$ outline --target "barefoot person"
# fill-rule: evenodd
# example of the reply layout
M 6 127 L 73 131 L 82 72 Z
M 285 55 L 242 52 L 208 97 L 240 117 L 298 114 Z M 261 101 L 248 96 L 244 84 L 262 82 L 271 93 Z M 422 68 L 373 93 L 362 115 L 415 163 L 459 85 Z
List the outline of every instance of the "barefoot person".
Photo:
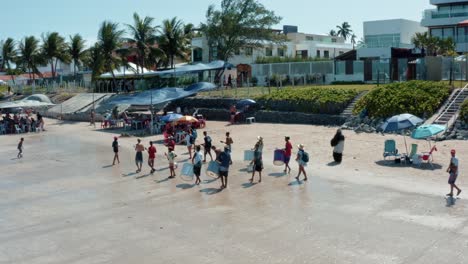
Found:
M 188 131 L 185 135 L 184 139 L 181 140 L 178 144 L 186 143 L 184 144 L 186 145 L 189 155 L 189 159 L 192 159 L 192 135 Z
M 192 159 L 193 169 L 194 175 L 195 173 L 196 179 L 195 184 L 198 185 L 202 182 L 201 181 L 200 177 L 202 164 L 202 155 L 200 152 L 201 148 L 198 144 L 195 148 L 195 152 L 196 151 Z
M 221 180 L 221 184 L 220 189 L 223 189 L 227 187 L 227 182 L 229 167 L 232 163 L 230 152 L 227 146 L 224 146 L 224 151 L 220 153 L 219 159 L 217 161 L 220 165 L 219 169 L 219 173 Z
M 91 109 L 90 116 L 90 125 L 88 126 L 92 126 L 96 127 L 95 122 L 95 113 L 94 108 L 92 111 Z
M 213 160 L 211 152 L 212 140 L 210 136 L 209 137 L 206 131 L 203 132 L 204 138 L 204 143 L 202 144 L 204 147 L 204 158 L 203 162 L 206 162 L 206 155 L 208 154 L 210 157 L 212 162 L 212 160 Z
M 290 160 L 292 153 L 292 145 L 290 141 L 290 137 L 288 136 L 285 137 L 286 144 L 285 142 L 284 154 L 284 158 L 285 166 L 284 173 L 288 172 L 289 174 L 291 171 L 291 169 L 289 165 Z
M 251 165 L 252 163 L 254 167 L 253 166 L 252 176 L 250 180 L 248 180 L 252 183 L 254 179 L 255 174 L 256 170 L 259 174 L 259 183 L 261 182 L 262 178 L 263 163 L 262 158 L 262 153 L 259 148 L 259 144 L 257 143 L 254 150 L 254 159 L 251 161 Z
M 451 149 L 451 157 L 449 167 L 447 168 L 447 172 L 448 172 L 450 176 L 449 177 L 448 183 L 450 186 L 450 193 L 447 194 L 447 196 L 453 196 L 453 188 L 457 189 L 457 196 L 459 196 L 462 191 L 455 183 L 458 176 L 459 171 L 458 170 L 458 166 L 459 162 L 457 158 L 455 157 L 456 153 L 455 149 Z
M 119 148 L 118 137 L 114 137 L 114 142 L 113 140 L 112 146 L 114 154 L 113 163 L 112 165 L 115 165 L 116 159 L 119 164 L 120 164 L 119 155 Z
M 230 136 L 230 132 L 226 132 L 226 137 L 225 141 L 219 141 L 222 143 L 226 144 L 226 145 L 231 153 L 232 153 L 232 147 L 233 141 L 231 137 Z
M 19 152 L 18 153 L 17 158 L 19 159 L 23 157 L 22 153 L 23 151 L 23 146 L 24 138 L 21 138 L 18 144 L 17 148 Z
M 299 170 L 296 180 L 300 181 L 299 180 L 299 178 L 302 172 L 304 175 L 304 181 L 307 181 L 307 175 L 305 169 L 306 165 L 307 167 L 308 159 L 308 155 L 304 150 L 304 146 L 305 145 L 302 144 L 298 145 L 298 147 L 299 149 L 296 158 L 297 163 L 298 161 Z
M 141 145 L 141 140 L 139 139 L 137 139 L 137 144 L 135 147 L 136 154 L 135 159 L 136 164 L 137 168 L 136 173 L 137 173 L 141 172 L 143 161 L 143 152 L 145 149 L 145 148 L 142 143 Z
M 168 153 L 165 153 L 165 155 L 167 158 L 169 163 L 170 175 L 168 178 L 174 178 L 176 177 L 175 170 L 175 159 L 177 156 L 174 152 L 174 150 L 169 148 L 169 149 Z
M 149 141 L 150 145 L 147 151 L 148 151 L 149 156 L 148 160 L 148 164 L 151 169 L 150 173 L 153 174 L 155 172 L 154 165 L 155 156 L 157 151 L 155 146 L 154 146 L 152 141 Z

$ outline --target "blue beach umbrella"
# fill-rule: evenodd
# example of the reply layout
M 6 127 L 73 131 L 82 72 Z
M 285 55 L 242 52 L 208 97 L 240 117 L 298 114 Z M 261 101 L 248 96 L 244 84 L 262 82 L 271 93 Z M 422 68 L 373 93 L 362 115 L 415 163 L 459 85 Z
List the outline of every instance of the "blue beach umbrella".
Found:
M 396 115 L 387 119 L 383 125 L 381 127 L 382 131 L 385 132 L 392 132 L 406 129 L 414 127 L 423 122 L 424 121 L 420 118 L 411 114 L 407 113 L 404 114 Z M 408 150 L 406 140 L 406 135 L 404 135 L 404 139 L 406 151 L 408 154 Z
M 415 139 L 425 139 L 432 136 L 436 135 L 446 130 L 446 126 L 440 125 L 433 124 L 429 125 L 422 125 L 415 129 L 412 133 L 411 137 Z
M 161 120 L 165 122 L 171 122 L 175 121 L 179 119 L 184 116 L 179 114 L 171 113 L 173 114 L 169 114 L 162 117 Z

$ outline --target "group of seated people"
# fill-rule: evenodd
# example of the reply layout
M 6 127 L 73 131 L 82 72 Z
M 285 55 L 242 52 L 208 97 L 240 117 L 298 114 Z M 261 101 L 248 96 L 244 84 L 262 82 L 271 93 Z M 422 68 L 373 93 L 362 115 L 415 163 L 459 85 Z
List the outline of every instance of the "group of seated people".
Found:
M 21 114 L 16 113 L 12 115 L 7 111 L 5 115 L 1 114 L 2 117 L 0 121 L 0 133 L 4 134 L 25 133 L 31 132 L 35 132 L 39 130 L 44 131 L 44 121 L 42 115 L 38 112 L 36 116 L 36 120 L 32 115 L 32 111 L 27 111 L 27 113 Z

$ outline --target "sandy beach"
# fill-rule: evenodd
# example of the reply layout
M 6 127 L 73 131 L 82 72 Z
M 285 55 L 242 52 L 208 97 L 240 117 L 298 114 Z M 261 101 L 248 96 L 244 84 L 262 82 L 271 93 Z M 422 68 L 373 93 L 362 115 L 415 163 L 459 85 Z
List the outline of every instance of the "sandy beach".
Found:
M 150 176 L 145 152 L 143 172 L 135 174 L 134 153 L 135 137 L 119 138 L 121 148 L 120 165 L 111 166 L 113 156 L 111 144 L 116 131 L 95 129 L 84 123 L 72 123 L 46 119 L 46 133 L 0 136 L 0 263 L 301 263 L 468 263 L 468 210 L 465 198 L 468 194 L 464 165 L 468 159 L 468 141 L 451 141 L 437 142 L 438 151 L 434 153 L 434 170 L 426 163 L 420 167 L 383 160 L 384 140 L 394 138 L 401 153 L 405 151 L 403 136 L 343 132 L 346 138 L 343 163 L 334 167 L 330 142 L 337 128 L 302 125 L 260 124 L 227 126 L 225 122 L 208 122 L 207 128 L 198 131 L 199 141 L 205 129 L 213 137 L 213 144 L 220 147 L 226 131 L 230 131 L 234 142 L 228 189 L 219 191 L 220 182 L 205 176 L 206 164 L 202 169 L 202 184 L 196 187 L 178 177 L 169 180 L 168 163 L 164 156 L 165 148 L 161 143 L 163 135 L 141 138 L 146 147 L 150 140 L 157 142 L 156 173 Z M 292 175 L 283 174 L 283 168 L 272 164 L 274 148 L 283 148 L 285 135 L 290 136 L 296 153 L 298 144 L 304 144 L 311 159 L 307 168 L 309 182 L 296 182 L 297 162 L 291 162 Z M 245 170 L 247 162 L 243 161 L 243 151 L 254 146 L 257 136 L 263 136 L 265 146 L 263 151 L 264 167 L 262 183 L 248 184 L 249 175 Z M 456 149 L 461 166 L 457 184 L 465 191 L 449 207 L 445 195 L 449 190 L 446 171 L 452 147 Z M 186 146 L 178 145 L 176 149 L 177 160 L 181 166 L 188 158 Z M 24 137 L 24 159 L 16 159 L 16 146 L 20 137 Z M 429 151 L 429 142 L 407 138 L 407 144 L 417 143 L 420 151 Z

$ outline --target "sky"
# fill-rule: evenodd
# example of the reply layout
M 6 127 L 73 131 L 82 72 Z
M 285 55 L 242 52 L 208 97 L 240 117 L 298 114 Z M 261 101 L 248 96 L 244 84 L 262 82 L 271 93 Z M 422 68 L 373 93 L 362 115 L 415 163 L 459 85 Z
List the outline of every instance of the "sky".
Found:
M 87 40 L 89 45 L 96 41 L 99 26 L 104 20 L 108 20 L 120 23 L 123 28 L 125 24 L 132 24 L 132 15 L 135 11 L 141 16 L 150 16 L 155 18 L 156 24 L 161 24 L 161 20 L 177 17 L 186 23 L 197 25 L 205 21 L 206 10 L 211 3 L 219 6 L 220 0 L 100 0 L 20 0 L 14 1 L 0 0 L 0 41 L 9 37 L 19 40 L 30 35 L 40 37 L 42 33 L 56 31 L 65 36 L 79 33 Z M 336 25 L 346 22 L 350 23 L 354 32 L 360 40 L 363 34 L 363 21 L 403 18 L 413 20 L 420 21 L 424 9 L 434 8 L 429 4 L 429 0 L 327 0 L 323 1 L 313 0 L 259 0 L 264 6 L 283 18 L 280 24 L 274 27 L 282 30 L 282 25 L 296 25 L 301 33 L 327 34 L 331 29 L 336 29 Z

